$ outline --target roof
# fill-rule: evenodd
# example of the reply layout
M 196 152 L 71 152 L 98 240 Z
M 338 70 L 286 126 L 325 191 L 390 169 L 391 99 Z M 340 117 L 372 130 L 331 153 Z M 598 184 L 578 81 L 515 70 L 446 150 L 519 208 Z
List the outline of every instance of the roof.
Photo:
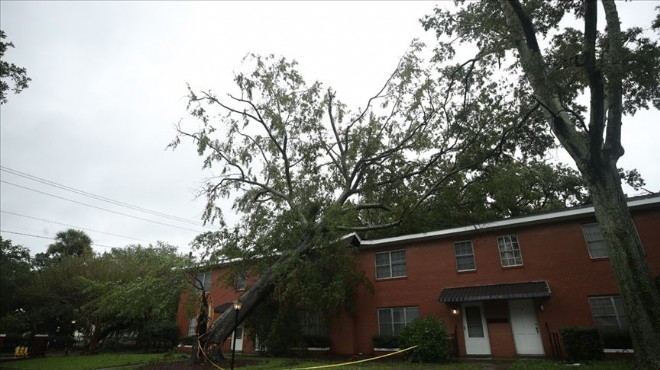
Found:
M 548 283 L 545 281 L 534 281 L 530 282 L 525 282 L 504 284 L 473 286 L 465 287 L 445 288 L 440 295 L 438 301 L 445 303 L 452 303 L 467 302 L 502 299 L 515 299 L 532 298 L 549 297 L 551 293 Z
M 594 214 L 594 209 L 593 205 L 586 205 L 531 215 L 511 218 L 459 227 L 429 232 L 405 235 L 394 237 L 370 240 L 363 240 L 355 233 L 347 235 L 343 238 L 353 237 L 361 249 L 373 248 L 410 242 L 415 242 L 486 231 L 490 231 L 513 227 L 528 225 L 547 223 L 577 218 L 583 218 Z M 633 209 L 644 208 L 654 206 L 660 206 L 660 194 L 649 195 L 631 198 L 628 199 L 628 208 Z

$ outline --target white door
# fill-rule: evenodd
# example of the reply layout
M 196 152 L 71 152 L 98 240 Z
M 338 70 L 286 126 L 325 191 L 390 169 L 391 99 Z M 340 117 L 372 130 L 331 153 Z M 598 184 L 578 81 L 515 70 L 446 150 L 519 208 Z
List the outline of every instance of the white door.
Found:
M 491 351 L 488 334 L 487 326 L 485 325 L 485 321 L 482 304 L 480 303 L 465 303 L 462 305 L 463 317 L 463 330 L 465 339 L 466 351 L 466 355 L 490 355 Z
M 510 321 L 517 353 L 521 355 L 543 355 L 544 351 L 540 334 L 540 329 L 536 317 L 534 306 L 532 300 L 527 299 L 525 300 L 509 300 Z
M 235 347 L 236 351 L 242 351 L 243 343 L 243 328 L 242 326 L 238 326 L 234 332 L 233 335 L 236 335 L 235 336 Z M 234 339 L 232 335 L 232 345 L 233 345 L 234 341 Z

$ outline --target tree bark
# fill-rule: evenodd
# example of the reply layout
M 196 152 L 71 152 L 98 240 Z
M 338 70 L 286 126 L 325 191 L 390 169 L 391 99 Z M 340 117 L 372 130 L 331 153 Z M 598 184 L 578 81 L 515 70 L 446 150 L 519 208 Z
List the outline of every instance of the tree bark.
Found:
M 261 274 L 257 282 L 246 291 L 242 296 L 238 298 L 242 306 L 237 316 L 233 305 L 228 308 L 219 318 L 214 321 L 204 336 L 200 337 L 200 341 L 204 348 L 209 348 L 211 344 L 224 342 L 232 333 L 259 304 L 264 301 L 273 290 L 278 276 L 282 273 L 279 269 L 286 269 L 292 259 L 293 254 L 286 254 L 278 259 L 278 260 Z M 293 253 L 303 256 L 307 254 L 313 246 L 312 241 L 315 232 L 311 229 L 303 235 L 298 247 Z M 282 272 L 286 275 L 286 270 Z
M 604 238 L 610 262 L 616 277 L 620 293 L 623 299 L 626 317 L 628 321 L 635 354 L 636 367 L 640 369 L 660 369 L 660 294 L 651 276 L 650 270 L 646 261 L 644 249 L 627 206 L 626 197 L 622 190 L 618 171 L 614 165 L 601 169 L 600 181 L 589 184 L 590 192 L 592 196 L 597 220 Z
M 608 74 L 607 86 L 608 96 L 606 100 L 603 90 L 606 85 L 604 76 L 594 63 L 597 12 L 594 3 L 585 0 L 585 53 L 587 57 L 585 65 L 589 82 L 591 118 L 588 131 L 580 132 L 560 101 L 556 85 L 549 76 L 544 58 L 536 40 L 536 31 L 529 15 L 518 0 L 502 0 L 504 11 L 512 25 L 511 38 L 518 51 L 523 72 L 533 88 L 535 97 L 547 111 L 551 130 L 575 162 L 590 191 L 593 201 L 596 215 L 623 300 L 635 352 L 636 366 L 641 369 L 660 369 L 660 294 L 651 276 L 636 228 L 628 209 L 616 163 L 623 153 L 620 139 L 622 94 L 621 73 Z M 603 0 L 608 27 L 607 33 L 610 63 L 616 65 L 620 60 L 621 37 L 615 3 L 609 0 Z M 605 105 L 608 98 L 607 117 L 605 121 Z M 607 135 L 603 141 L 603 131 Z

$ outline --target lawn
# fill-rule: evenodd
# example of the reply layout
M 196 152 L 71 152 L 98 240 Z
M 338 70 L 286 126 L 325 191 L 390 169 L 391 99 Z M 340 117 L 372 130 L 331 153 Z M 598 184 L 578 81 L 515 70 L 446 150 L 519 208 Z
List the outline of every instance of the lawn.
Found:
M 82 370 L 135 365 L 130 367 L 122 367 L 121 370 L 146 368 L 150 370 L 167 369 L 182 369 L 193 368 L 201 370 L 216 368 L 209 364 L 202 365 L 198 364 L 192 365 L 179 354 L 125 354 L 110 354 L 75 356 L 57 356 L 5 362 L 0 363 L 0 369 L 60 370 Z M 582 364 L 578 367 L 571 364 L 546 360 L 518 360 L 513 362 L 484 360 L 478 361 L 462 361 L 445 364 L 414 364 L 403 361 L 384 361 L 380 361 L 359 363 L 327 368 L 329 370 L 355 370 L 359 369 L 374 370 L 490 370 L 560 370 L 577 368 L 587 370 L 625 370 L 632 369 L 633 365 L 632 361 L 621 360 L 601 361 L 586 364 Z M 338 364 L 341 362 L 299 358 L 273 358 L 246 356 L 237 356 L 237 369 L 244 370 L 280 370 L 289 369 L 294 370 L 310 367 Z M 228 362 L 220 365 L 228 369 Z M 177 360 L 181 362 L 171 362 Z
M 108 367 L 135 365 L 141 365 L 149 363 L 169 361 L 182 358 L 177 355 L 159 353 L 161 354 L 113 353 L 111 354 L 85 355 L 57 356 L 11 361 L 5 361 L 0 363 L 0 369 L 60 370 L 79 370 L 96 369 Z
M 610 360 L 596 361 L 588 363 L 582 363 L 577 366 L 574 364 L 558 362 L 547 360 L 518 360 L 511 365 L 507 370 L 549 370 L 551 369 L 556 370 L 576 368 L 582 370 L 626 370 L 633 369 L 634 364 L 632 360 Z

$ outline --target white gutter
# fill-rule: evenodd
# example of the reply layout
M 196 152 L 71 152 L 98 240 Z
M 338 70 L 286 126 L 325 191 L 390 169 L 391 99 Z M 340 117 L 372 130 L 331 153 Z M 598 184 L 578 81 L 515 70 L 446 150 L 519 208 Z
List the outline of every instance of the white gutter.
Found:
M 347 235 L 344 238 L 351 236 L 357 238 L 360 248 L 370 248 L 408 242 L 414 242 L 440 238 L 445 237 L 470 233 L 477 231 L 487 231 L 516 226 L 522 226 L 532 224 L 546 223 L 558 220 L 575 218 L 587 216 L 594 213 L 594 206 L 584 206 L 586 207 L 572 208 L 540 214 L 513 218 L 454 228 L 423 233 L 412 234 L 388 238 L 369 240 L 363 240 L 355 233 Z M 660 195 L 654 195 L 629 199 L 628 204 L 628 208 L 637 208 L 645 206 L 660 205 Z

